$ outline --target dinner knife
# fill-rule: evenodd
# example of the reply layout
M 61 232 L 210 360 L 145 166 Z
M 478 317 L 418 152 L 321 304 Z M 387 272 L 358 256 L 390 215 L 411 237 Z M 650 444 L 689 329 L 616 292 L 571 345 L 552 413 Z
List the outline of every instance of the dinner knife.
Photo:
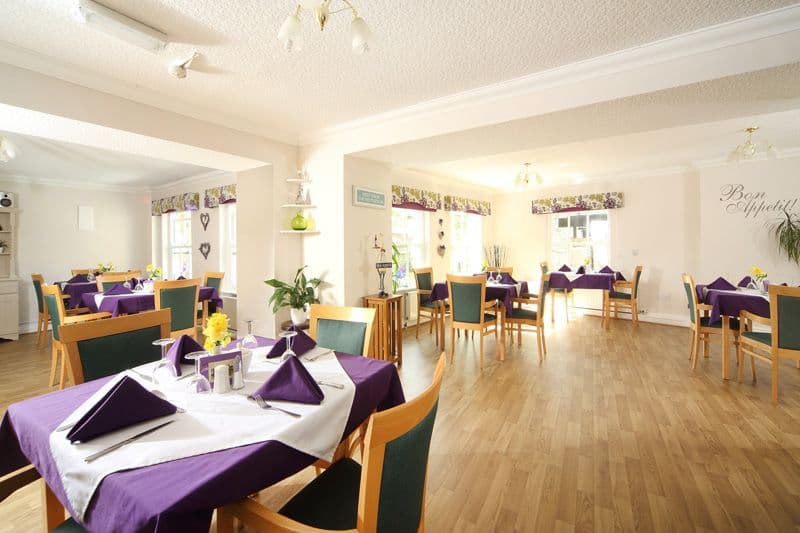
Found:
M 129 438 L 119 442 L 86 457 L 84 460 L 87 464 L 105 455 L 130 443 L 135 441 L 140 438 L 152 433 L 176 421 L 173 419 L 165 422 L 136 434 Z

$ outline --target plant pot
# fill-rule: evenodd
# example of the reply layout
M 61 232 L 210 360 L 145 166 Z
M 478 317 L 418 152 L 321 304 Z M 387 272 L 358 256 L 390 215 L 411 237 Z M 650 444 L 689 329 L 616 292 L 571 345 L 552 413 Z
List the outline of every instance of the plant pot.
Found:
M 291 307 L 290 312 L 291 320 L 294 325 L 301 325 L 305 323 L 308 319 L 308 311 L 306 307 L 298 309 Z

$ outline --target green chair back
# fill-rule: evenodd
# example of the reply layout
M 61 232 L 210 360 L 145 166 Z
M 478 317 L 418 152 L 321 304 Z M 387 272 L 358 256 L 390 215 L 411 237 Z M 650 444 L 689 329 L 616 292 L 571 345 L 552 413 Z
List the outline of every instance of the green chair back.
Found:
M 386 443 L 385 448 L 378 506 L 377 533 L 395 533 L 417 531 L 422 517 L 423 501 L 426 473 L 431 438 L 438 405 L 437 401 L 422 421 L 404 434 Z
M 321 346 L 337 351 L 355 355 L 362 355 L 364 350 L 364 342 L 366 333 L 367 323 L 361 322 L 327 319 L 320 318 L 317 323 L 317 337 L 316 342 Z
M 475 283 L 468 283 L 450 282 L 452 293 L 449 295 L 452 309 L 453 320 L 457 322 L 474 323 L 480 323 L 483 310 L 483 303 L 481 297 L 481 284 Z
M 208 287 L 211 287 L 217 290 L 218 292 L 221 291 L 221 284 L 222 278 L 208 277 L 206 281 Z
M 56 297 L 53 295 L 47 295 L 43 297 L 46 303 L 52 326 L 52 331 L 53 337 L 56 341 L 60 341 L 60 334 L 59 330 L 60 326 L 60 317 Z
M 107 282 L 101 282 L 102 287 L 103 291 L 104 292 L 114 287 L 115 285 L 122 284 L 122 282 L 118 281 L 111 281 Z
M 692 324 L 696 323 L 695 322 L 696 312 L 694 301 L 694 294 L 691 292 L 696 289 L 688 283 L 684 283 L 684 287 L 687 295 L 689 312 L 690 312 L 690 319 Z
M 115 374 L 132 367 L 161 359 L 160 347 L 153 346 L 153 342 L 161 337 L 161 329 L 158 325 L 107 336 L 77 341 L 79 359 L 83 368 L 84 382 Z
M 545 312 L 546 302 L 546 297 L 549 292 L 550 288 L 549 279 L 542 282 L 542 287 L 541 292 L 539 295 L 539 316 L 543 317 Z
M 195 286 L 179 287 L 181 288 L 160 289 L 161 308 L 169 308 L 171 313 L 171 331 L 178 331 L 194 327 L 196 319 L 196 290 Z
M 777 301 L 778 337 L 777 341 L 779 349 L 800 350 L 800 297 L 784 295 L 777 295 Z
M 33 284 L 37 302 L 37 307 L 40 314 L 44 312 L 44 303 L 42 287 L 40 281 L 34 278 Z
M 638 298 L 638 293 L 640 280 L 642 271 L 641 270 L 637 270 L 635 275 L 633 293 L 632 298 L 634 299 Z
M 417 284 L 418 289 L 423 290 L 432 290 L 432 286 L 433 286 L 431 273 L 427 272 L 422 273 L 418 273 L 416 276 Z

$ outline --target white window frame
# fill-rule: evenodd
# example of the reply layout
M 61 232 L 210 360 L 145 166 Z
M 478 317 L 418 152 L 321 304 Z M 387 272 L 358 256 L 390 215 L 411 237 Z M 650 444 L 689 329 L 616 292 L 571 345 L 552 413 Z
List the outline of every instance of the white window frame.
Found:
M 450 271 L 455 274 L 468 275 L 480 272 L 482 268 L 483 256 L 483 218 L 480 214 L 452 211 L 450 215 Z
M 225 273 L 222 283 L 222 291 L 227 294 L 236 295 L 237 289 L 237 278 L 236 269 L 238 257 L 237 252 L 236 232 L 237 230 L 237 214 L 236 203 L 219 205 L 219 240 L 220 244 L 219 255 L 219 267 L 220 271 Z
M 406 265 L 406 277 L 398 281 L 398 290 L 416 288 L 416 283 L 413 269 L 419 267 L 426 267 L 430 265 L 431 232 L 430 227 L 430 212 L 421 210 L 398 208 L 392 208 L 393 223 L 392 228 L 392 243 L 397 246 L 400 256 L 400 266 Z M 414 225 L 422 229 L 416 232 L 408 232 L 406 226 L 396 227 L 396 217 L 408 217 L 416 219 Z
M 591 210 L 587 211 L 581 211 L 554 213 L 550 215 L 549 228 L 550 235 L 549 242 L 549 259 L 552 270 L 558 269 L 563 263 L 575 268 L 581 266 L 585 257 L 591 257 L 591 267 L 595 269 L 602 268 L 610 263 L 612 251 L 612 231 L 610 210 Z M 601 236 L 593 235 L 591 228 L 591 216 L 605 215 L 607 223 L 607 235 Z M 572 235 L 569 239 L 566 250 L 561 250 L 564 241 L 556 236 L 558 219 L 567 219 L 567 227 Z M 586 216 L 586 232 L 583 238 L 579 233 L 579 226 L 573 226 L 574 217 Z
M 177 279 L 181 274 L 188 278 L 192 277 L 192 254 L 193 254 L 191 237 L 192 217 L 191 211 L 176 211 L 162 214 L 162 258 L 163 262 L 162 266 L 164 277 L 168 279 Z M 173 242 L 173 236 L 172 232 L 173 226 L 178 220 L 184 221 L 188 220 L 189 224 L 189 244 L 183 243 L 178 244 Z M 173 267 L 173 252 L 179 251 L 188 255 L 188 259 L 185 272 L 178 268 L 177 271 Z

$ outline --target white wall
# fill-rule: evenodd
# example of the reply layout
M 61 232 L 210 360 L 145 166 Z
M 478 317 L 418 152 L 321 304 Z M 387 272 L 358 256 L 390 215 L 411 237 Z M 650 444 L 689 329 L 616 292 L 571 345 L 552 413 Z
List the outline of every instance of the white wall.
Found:
M 40 272 L 48 283 L 69 279 L 71 268 L 90 267 L 102 262 L 112 261 L 117 269 L 142 269 L 150 260 L 150 211 L 148 194 L 119 192 L 4 181 L 0 180 L 0 190 L 15 193 L 20 211 L 17 230 L 18 256 L 18 274 L 20 278 L 20 322 L 22 331 L 36 330 L 37 306 L 30 275 Z M 94 231 L 78 231 L 78 206 L 90 206 L 94 208 Z

